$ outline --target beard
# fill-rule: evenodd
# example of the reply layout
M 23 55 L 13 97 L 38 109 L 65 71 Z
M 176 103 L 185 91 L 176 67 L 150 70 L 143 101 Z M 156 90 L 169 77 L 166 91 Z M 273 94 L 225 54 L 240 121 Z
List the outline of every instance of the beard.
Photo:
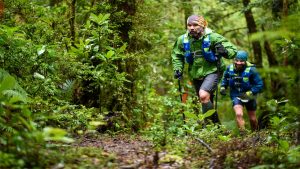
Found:
M 235 69 L 240 72 L 241 71 L 243 71 L 246 67 L 246 65 L 244 64 L 235 64 Z
M 204 31 L 204 30 L 201 26 L 200 28 L 192 29 L 194 30 L 189 30 L 189 34 L 193 37 L 196 38 L 200 38 L 202 35 Z
M 189 33 L 192 37 L 197 38 L 201 37 L 201 35 L 202 35 L 200 30 L 196 31 L 189 31 Z

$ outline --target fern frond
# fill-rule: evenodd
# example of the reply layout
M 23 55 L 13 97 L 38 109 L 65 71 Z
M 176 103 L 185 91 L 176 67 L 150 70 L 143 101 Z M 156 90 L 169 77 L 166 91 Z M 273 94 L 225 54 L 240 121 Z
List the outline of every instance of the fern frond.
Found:
M 17 101 L 21 101 L 25 103 L 29 100 L 28 99 L 27 96 L 23 94 L 18 91 L 14 90 L 6 90 L 1 93 L 8 98 L 13 98 L 14 96 L 14 100 Z
M 12 127 L 1 123 L 0 124 L 0 131 L 4 131 L 5 132 L 14 134 L 18 132 Z

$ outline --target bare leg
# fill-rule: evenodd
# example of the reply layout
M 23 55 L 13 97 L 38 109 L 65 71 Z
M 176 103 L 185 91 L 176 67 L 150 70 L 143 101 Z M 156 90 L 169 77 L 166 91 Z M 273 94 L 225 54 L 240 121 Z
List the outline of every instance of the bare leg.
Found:
M 210 93 L 204 90 L 200 89 L 199 92 L 199 96 L 201 104 L 202 103 L 206 103 L 210 102 Z
M 211 94 L 208 92 L 204 90 L 200 89 L 199 94 L 200 101 L 202 105 L 202 112 L 205 113 L 210 110 L 214 109 L 214 106 L 211 100 Z M 207 118 L 210 120 L 214 123 L 217 124 L 215 123 L 220 123 L 220 120 L 219 120 L 217 112 L 216 112 L 209 117 Z
M 243 106 L 241 105 L 236 105 L 233 107 L 236 115 L 236 119 L 238 127 L 240 130 L 241 131 L 245 130 L 245 122 L 243 118 Z
M 248 115 L 250 120 L 250 123 L 252 131 L 254 131 L 258 129 L 258 124 L 255 111 L 248 111 Z

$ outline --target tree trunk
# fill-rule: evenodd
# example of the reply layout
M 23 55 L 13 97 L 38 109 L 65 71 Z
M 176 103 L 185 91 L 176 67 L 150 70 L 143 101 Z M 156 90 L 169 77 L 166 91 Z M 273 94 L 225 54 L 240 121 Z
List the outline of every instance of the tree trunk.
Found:
M 288 15 L 288 0 L 283 0 L 283 4 L 282 9 L 283 9 L 282 16 L 283 19 L 287 17 Z M 283 58 L 284 56 L 283 65 L 286 66 L 289 64 L 288 61 L 288 52 L 284 52 L 284 55 Z M 286 48 L 285 50 L 287 50 Z
M 121 0 L 110 0 L 109 2 L 111 5 L 112 6 L 117 8 L 117 11 L 123 11 L 125 12 L 125 16 L 123 16 L 127 18 L 126 22 L 125 20 L 117 20 L 116 18 L 113 20 L 121 26 L 119 30 L 121 39 L 125 42 L 129 43 L 129 33 L 132 29 L 132 25 L 131 16 L 134 16 L 136 12 L 137 4 L 136 5 L 136 0 L 129 0 L 125 1 Z M 130 43 L 129 46 L 131 46 Z M 118 19 L 120 19 L 119 17 Z
M 273 51 L 272 50 L 269 42 L 265 40 L 264 43 L 264 48 L 266 52 L 268 60 L 270 67 L 277 66 L 278 66 L 278 61 L 277 61 Z M 262 30 L 265 31 L 264 26 L 262 26 Z
M 0 0 L 0 20 L 3 16 L 4 10 L 4 4 L 3 0 Z
M 51 7 L 53 7 L 61 1 L 57 0 L 50 0 L 49 5 Z
M 283 17 L 287 17 L 288 15 L 288 0 L 283 0 Z
M 185 28 L 187 28 L 187 18 L 191 15 L 193 14 L 193 8 L 191 6 L 191 0 L 182 0 L 183 5 L 181 6 L 183 6 L 184 14 L 184 18 Z
M 75 30 L 75 17 L 76 15 L 75 10 L 76 0 L 72 0 L 71 4 L 70 5 L 70 11 L 71 9 L 70 14 L 71 12 L 70 16 L 69 25 L 70 23 L 70 28 L 71 42 L 72 46 L 75 46 L 75 33 L 76 35 Z
M 249 32 L 250 35 L 257 32 L 256 24 L 254 18 L 252 14 L 251 8 L 248 7 L 250 0 L 243 0 L 243 4 L 246 9 L 244 13 L 246 20 L 247 25 Z M 254 55 L 255 63 L 257 67 L 262 67 L 262 50 L 259 41 L 254 41 L 253 40 L 252 45 L 254 51 Z

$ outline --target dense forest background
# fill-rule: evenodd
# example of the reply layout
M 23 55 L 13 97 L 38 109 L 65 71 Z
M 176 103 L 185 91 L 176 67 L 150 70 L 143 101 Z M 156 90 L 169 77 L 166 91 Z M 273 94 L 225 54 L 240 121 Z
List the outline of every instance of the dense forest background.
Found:
M 299 110 L 300 90 L 300 57 L 300 5 L 298 0 L 171 0 L 50 0 L 46 1 L 34 0 L 1 0 L 0 5 L 0 168 L 121 168 L 115 154 L 103 151 L 100 147 L 82 146 L 87 138 L 97 140 L 108 138 L 116 139 L 126 132 L 134 142 L 137 138 L 151 142 L 151 149 L 148 153 L 152 157 L 150 162 L 139 162 L 139 168 L 160 168 L 164 162 L 172 168 L 300 168 L 300 114 Z M 227 38 L 239 48 L 249 52 L 251 62 L 255 63 L 264 81 L 264 91 L 258 97 L 258 114 L 261 130 L 242 138 L 238 135 L 231 103 L 228 97 L 218 96 L 218 110 L 222 126 L 209 125 L 204 127 L 196 121 L 203 121 L 205 115 L 196 113 L 200 105 L 196 103 L 193 88 L 187 83 L 188 78 L 180 82 L 189 96 L 186 104 L 181 103 L 177 82 L 173 77 L 170 53 L 176 38 L 186 31 L 186 18 L 192 14 L 202 15 L 207 19 L 209 27 Z M 183 112 L 187 116 L 184 123 L 182 117 Z M 136 163 L 130 160 L 127 164 Z M 233 62 L 227 59 L 227 64 Z

